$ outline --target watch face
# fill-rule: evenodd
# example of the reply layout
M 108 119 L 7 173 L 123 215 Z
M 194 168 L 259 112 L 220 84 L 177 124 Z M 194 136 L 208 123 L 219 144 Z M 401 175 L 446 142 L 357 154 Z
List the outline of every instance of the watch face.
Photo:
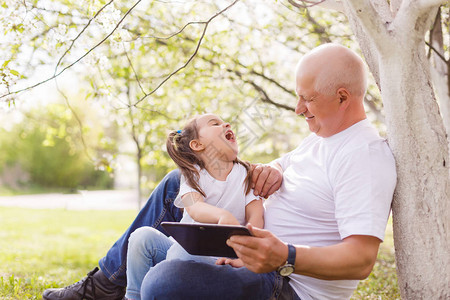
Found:
M 288 276 L 293 273 L 294 269 L 294 266 L 289 264 L 285 264 L 287 265 L 282 266 L 279 271 L 279 274 L 282 276 Z

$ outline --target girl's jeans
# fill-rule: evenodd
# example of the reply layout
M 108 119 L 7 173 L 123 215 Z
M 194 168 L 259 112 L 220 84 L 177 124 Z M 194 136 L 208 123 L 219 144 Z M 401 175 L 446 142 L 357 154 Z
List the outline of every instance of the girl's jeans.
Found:
M 157 264 L 164 260 L 178 259 L 185 260 L 192 260 L 200 262 L 215 264 L 216 258 L 205 256 L 195 256 L 188 253 L 176 242 L 159 231 L 151 227 L 146 226 L 137 229 L 130 235 L 127 256 L 127 281 L 126 298 L 136 300 L 140 300 L 141 296 L 140 292 L 143 279 L 149 270 Z

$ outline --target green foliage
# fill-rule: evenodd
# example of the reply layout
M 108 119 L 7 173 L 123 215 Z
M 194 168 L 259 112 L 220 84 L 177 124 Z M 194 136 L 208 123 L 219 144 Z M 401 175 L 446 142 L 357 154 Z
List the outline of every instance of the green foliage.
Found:
M 73 283 L 84 277 L 86 273 L 98 264 L 98 259 L 104 256 L 107 250 L 129 225 L 137 213 L 133 211 L 76 211 L 54 210 L 37 210 L 17 208 L 1 208 L 0 213 L 0 258 L 2 264 L 0 268 L 0 299 L 41 299 L 42 292 L 47 288 L 56 287 L 62 287 Z M 372 273 L 368 279 L 361 281 L 352 298 L 353 300 L 380 299 L 400 299 L 396 278 L 392 239 L 392 227 L 388 226 L 386 242 L 381 246 L 376 265 Z
M 0 129 L 0 157 L 6 162 L 3 166 L 3 172 L 7 172 L 7 166 L 12 167 L 17 166 L 30 177 L 28 183 L 45 187 L 61 187 L 70 189 L 80 187 L 95 186 L 107 188 L 111 186 L 112 180 L 106 172 L 96 170 L 94 164 L 86 157 L 84 147 L 80 144 L 78 134 L 78 126 L 71 113 L 64 105 L 52 104 L 42 109 L 36 109 L 28 112 L 24 121 L 11 126 L 10 130 Z

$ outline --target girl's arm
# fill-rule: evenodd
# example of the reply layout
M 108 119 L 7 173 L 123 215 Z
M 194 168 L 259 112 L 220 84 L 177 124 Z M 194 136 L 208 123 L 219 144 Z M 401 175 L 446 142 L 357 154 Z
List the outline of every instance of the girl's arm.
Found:
M 263 200 L 259 199 L 261 200 L 255 200 L 246 205 L 245 214 L 246 212 L 246 222 L 251 224 L 256 227 L 260 228 L 264 228 L 264 213 Z
M 263 200 L 255 200 L 246 205 L 246 222 L 252 224 L 253 227 L 263 228 L 264 224 L 264 213 Z M 228 264 L 235 268 L 239 268 L 245 266 L 241 259 L 219 258 L 215 264 L 218 265 L 224 265 Z
M 228 211 L 224 209 L 220 208 L 214 206 L 204 202 L 204 198 L 200 193 L 194 192 L 190 192 L 182 196 L 182 200 L 184 205 L 187 212 L 191 217 L 193 219 L 198 222 L 205 223 L 225 224 L 234 225 L 240 225 L 237 219 Z

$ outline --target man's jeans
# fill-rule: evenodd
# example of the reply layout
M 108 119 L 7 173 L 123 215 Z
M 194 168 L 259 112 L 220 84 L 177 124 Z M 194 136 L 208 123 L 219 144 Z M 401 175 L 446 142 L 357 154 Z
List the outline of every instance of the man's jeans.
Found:
M 299 299 L 295 294 L 285 279 L 275 272 L 263 274 L 256 274 L 244 268 L 234 268 L 230 266 L 219 266 L 191 261 L 170 260 L 159 263 L 145 277 L 141 291 L 142 299 L 234 299 L 278 299 Z M 145 226 L 150 226 L 168 235 L 160 225 L 163 221 L 179 221 L 182 217 L 182 211 L 172 204 L 178 194 L 180 183 L 180 174 L 178 169 L 167 174 L 152 193 L 147 202 L 131 225 L 109 250 L 106 256 L 99 261 L 100 268 L 110 281 L 121 286 L 126 286 L 126 261 L 129 236 L 138 228 Z
M 168 235 L 160 225 L 163 221 L 171 221 L 173 222 L 181 220 L 182 216 L 181 210 L 173 205 L 173 203 L 179 191 L 180 181 L 180 171 L 176 169 L 167 174 L 151 194 L 147 202 L 131 225 L 109 250 L 104 258 L 99 261 L 99 265 L 101 270 L 108 278 L 112 283 L 125 287 L 127 283 L 126 276 L 126 261 L 128 245 L 129 235 L 138 228 L 145 226 L 150 226 L 157 229 L 167 235 Z
M 158 264 L 148 272 L 143 281 L 141 289 L 141 293 L 142 299 L 175 300 L 208 300 L 212 299 L 217 300 L 268 300 L 266 299 L 275 300 L 300 300 L 288 283 L 288 279 L 283 277 L 275 272 L 259 274 L 254 273 L 245 268 L 235 268 L 228 265 L 218 265 L 202 263 L 191 261 L 167 260 Z

